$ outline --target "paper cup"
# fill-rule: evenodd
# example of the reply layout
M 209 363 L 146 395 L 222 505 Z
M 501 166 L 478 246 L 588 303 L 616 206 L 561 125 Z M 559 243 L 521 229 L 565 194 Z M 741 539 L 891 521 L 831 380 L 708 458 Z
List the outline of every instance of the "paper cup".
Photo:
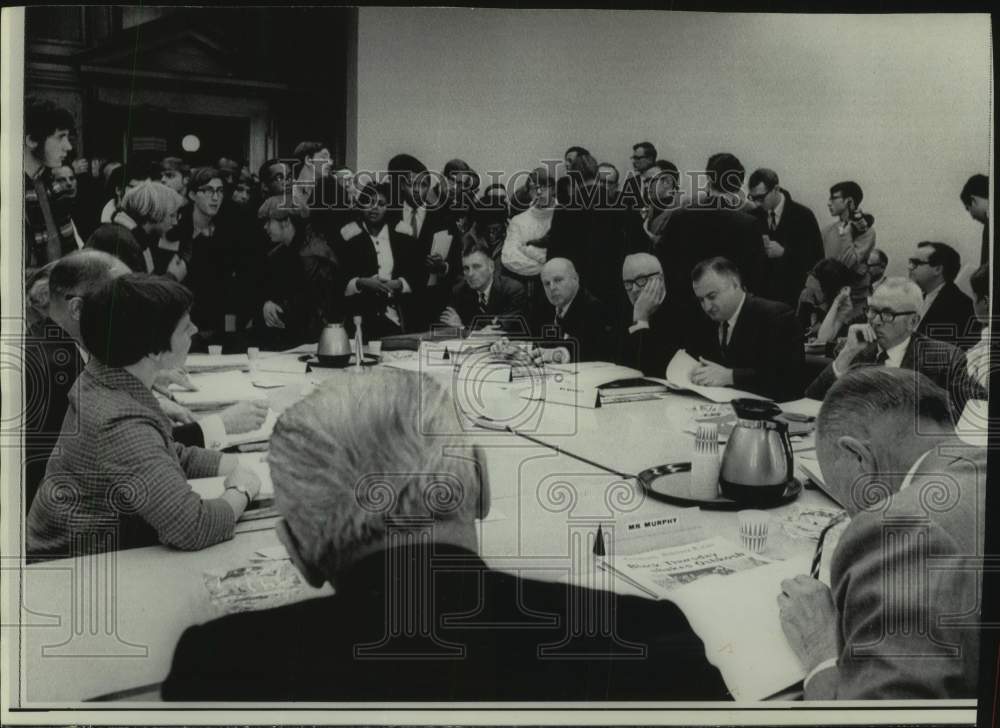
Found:
M 708 453 L 700 453 L 692 456 L 691 464 L 690 497 L 699 500 L 715 500 L 719 494 L 719 483 L 720 459 L 718 454 Z
M 757 510 L 745 510 L 738 513 L 739 530 L 742 542 L 745 548 L 754 553 L 762 553 L 766 545 L 771 517 L 768 512 Z
M 222 345 L 208 345 L 208 352 L 210 355 L 217 356 L 222 354 Z

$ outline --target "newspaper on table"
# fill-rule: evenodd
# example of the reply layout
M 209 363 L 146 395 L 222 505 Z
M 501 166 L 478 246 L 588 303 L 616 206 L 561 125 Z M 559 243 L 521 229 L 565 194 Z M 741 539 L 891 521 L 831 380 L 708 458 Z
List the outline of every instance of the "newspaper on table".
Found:
M 804 677 L 804 669 L 788 644 L 782 630 L 777 603 L 781 581 L 809 571 L 811 557 L 807 554 L 785 561 L 775 561 L 747 551 L 738 544 L 718 536 L 708 536 L 697 509 L 686 509 L 655 518 L 637 519 L 614 527 L 606 557 L 598 557 L 598 565 L 655 599 L 669 600 L 679 608 L 705 646 L 706 658 L 718 668 L 735 700 L 757 701 L 786 689 Z
M 211 604 L 225 614 L 266 609 L 296 601 L 306 586 L 296 569 L 289 560 L 275 560 L 249 564 L 228 570 L 212 570 L 204 573 L 204 580 Z

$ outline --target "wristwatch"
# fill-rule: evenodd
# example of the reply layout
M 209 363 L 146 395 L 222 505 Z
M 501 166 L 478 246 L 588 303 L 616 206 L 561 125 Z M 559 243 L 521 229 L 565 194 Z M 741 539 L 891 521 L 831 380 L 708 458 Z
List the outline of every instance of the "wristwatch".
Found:
M 249 507 L 253 500 L 253 497 L 248 489 L 244 485 L 240 484 L 236 484 L 232 485 L 227 485 L 225 488 L 226 491 L 230 490 L 234 490 L 244 495 L 247 499 L 247 504 L 245 509 Z

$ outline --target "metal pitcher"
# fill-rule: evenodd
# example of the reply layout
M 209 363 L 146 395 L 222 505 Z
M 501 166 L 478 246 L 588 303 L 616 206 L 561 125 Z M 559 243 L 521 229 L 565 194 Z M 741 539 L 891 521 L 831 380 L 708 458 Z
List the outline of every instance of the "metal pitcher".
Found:
M 343 324 L 337 323 L 330 323 L 325 326 L 320 336 L 317 349 L 317 355 L 319 359 L 349 358 L 352 353 L 350 342 Z
M 794 479 L 794 461 L 787 423 L 772 419 L 782 411 L 772 402 L 748 398 L 733 400 L 732 404 L 738 418 L 723 453 L 720 474 L 720 486 L 723 496 L 748 505 L 765 506 L 780 499 Z

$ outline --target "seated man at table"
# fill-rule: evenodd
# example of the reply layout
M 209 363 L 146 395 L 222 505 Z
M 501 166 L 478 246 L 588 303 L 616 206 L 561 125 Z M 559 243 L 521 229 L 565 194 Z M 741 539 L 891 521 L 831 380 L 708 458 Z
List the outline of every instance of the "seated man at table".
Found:
M 691 274 L 694 293 L 707 317 L 691 326 L 687 351 L 701 363 L 691 372 L 691 379 L 697 385 L 735 388 L 778 401 L 792 400 L 801 396 L 804 353 L 802 332 L 794 313 L 786 304 L 756 297 L 744 291 L 739 270 L 727 258 L 715 257 L 697 264 Z
M 726 699 L 726 689 L 682 613 L 672 604 L 593 590 L 555 581 L 538 581 L 492 570 L 478 554 L 479 520 L 489 513 L 490 495 L 486 464 L 479 447 L 447 447 L 446 439 L 425 434 L 453 431 L 456 410 L 446 387 L 426 376 L 384 369 L 352 382 L 351 398 L 331 381 L 284 412 L 274 432 L 269 454 L 276 506 L 283 518 L 275 529 L 297 569 L 313 587 L 331 582 L 336 594 L 265 611 L 232 615 L 187 630 L 180 638 L 162 696 L 169 700 L 488 700 Z M 583 625 L 603 625 L 583 634 Z
M 632 316 L 629 324 L 622 326 L 618 362 L 626 366 L 639 369 L 647 376 L 664 377 L 667 365 L 681 345 L 681 331 L 676 321 L 676 315 L 666 299 L 667 294 L 661 264 L 655 256 L 647 253 L 637 253 L 626 256 L 622 270 L 623 285 L 632 307 Z
M 551 258 L 541 270 L 541 282 L 548 304 L 541 306 L 534 327 L 534 333 L 543 339 L 536 352 L 536 358 L 543 362 L 590 361 L 608 361 L 613 353 L 613 336 L 609 313 L 604 305 L 582 286 L 574 264 L 566 258 Z M 552 338 L 552 343 L 543 340 Z
M 830 587 L 809 575 L 783 581 L 778 601 L 783 630 L 806 671 L 803 696 L 808 699 L 971 699 L 977 694 L 987 450 L 965 444 L 955 437 L 946 392 L 922 376 L 887 368 L 866 368 L 850 371 L 833 386 L 817 417 L 817 454 L 828 492 L 843 505 L 851 519 L 834 547 L 825 550 L 822 538 L 813 563 L 830 563 Z
M 527 334 L 526 310 L 527 302 L 524 287 L 518 282 L 509 278 L 495 276 L 495 263 L 486 249 L 478 245 L 472 245 L 465 250 L 462 257 L 462 268 L 464 279 L 453 289 L 449 305 L 440 315 L 440 322 L 449 326 L 473 330 L 485 329 L 523 334 Z
M 945 243 L 928 241 L 919 243 L 913 256 L 909 258 L 909 278 L 919 286 L 924 296 L 917 333 L 955 345 L 964 350 L 969 349 L 978 340 L 980 327 L 978 320 L 974 313 L 972 300 L 958 288 L 954 281 L 961 269 L 961 256 L 955 249 Z
M 834 361 L 829 364 L 806 389 L 806 397 L 824 399 L 833 384 L 851 368 L 865 366 L 880 366 L 905 369 L 923 374 L 949 393 L 956 423 L 969 398 L 985 398 L 979 386 L 968 375 L 965 354 L 955 346 L 916 333 L 923 298 L 920 288 L 912 281 L 899 277 L 890 277 L 869 297 L 866 312 L 868 323 L 849 326 L 846 342 Z
M 27 552 L 32 558 L 52 558 L 151 545 L 158 542 L 187 550 L 201 549 L 232 537 L 235 522 L 259 491 L 261 483 L 253 472 L 238 465 L 237 457 L 177 443 L 171 437 L 171 424 L 150 391 L 160 371 L 183 367 L 196 327 L 190 320 L 191 293 L 182 285 L 166 279 L 131 273 L 109 279 L 85 301 L 79 330 L 91 359 L 69 393 L 69 405 L 59 440 L 48 463 L 45 478 L 30 509 L 26 522 Z M 205 501 L 190 488 L 188 478 L 226 476 L 224 495 Z
M 111 278 L 130 272 L 122 261 L 104 252 L 85 249 L 60 258 L 46 272 L 47 301 L 42 313 L 46 317 L 39 327 L 40 336 L 26 335 L 24 353 L 27 366 L 33 371 L 46 372 L 45 378 L 26 377 L 26 392 L 30 401 L 42 402 L 43 406 L 29 408 L 25 425 L 26 469 L 25 506 L 28 510 L 45 473 L 47 462 L 63 425 L 70 390 L 89 357 L 80 332 L 81 313 L 86 300 Z M 206 416 L 197 422 L 187 408 L 165 398 L 159 404 L 173 424 L 172 437 L 181 444 L 221 450 L 227 443 L 227 436 L 256 430 L 263 422 L 269 410 L 265 401 L 248 401 L 235 404 L 219 413 Z M 189 388 L 191 382 L 179 371 L 166 371 L 155 384 L 157 390 L 165 390 L 175 381 Z

